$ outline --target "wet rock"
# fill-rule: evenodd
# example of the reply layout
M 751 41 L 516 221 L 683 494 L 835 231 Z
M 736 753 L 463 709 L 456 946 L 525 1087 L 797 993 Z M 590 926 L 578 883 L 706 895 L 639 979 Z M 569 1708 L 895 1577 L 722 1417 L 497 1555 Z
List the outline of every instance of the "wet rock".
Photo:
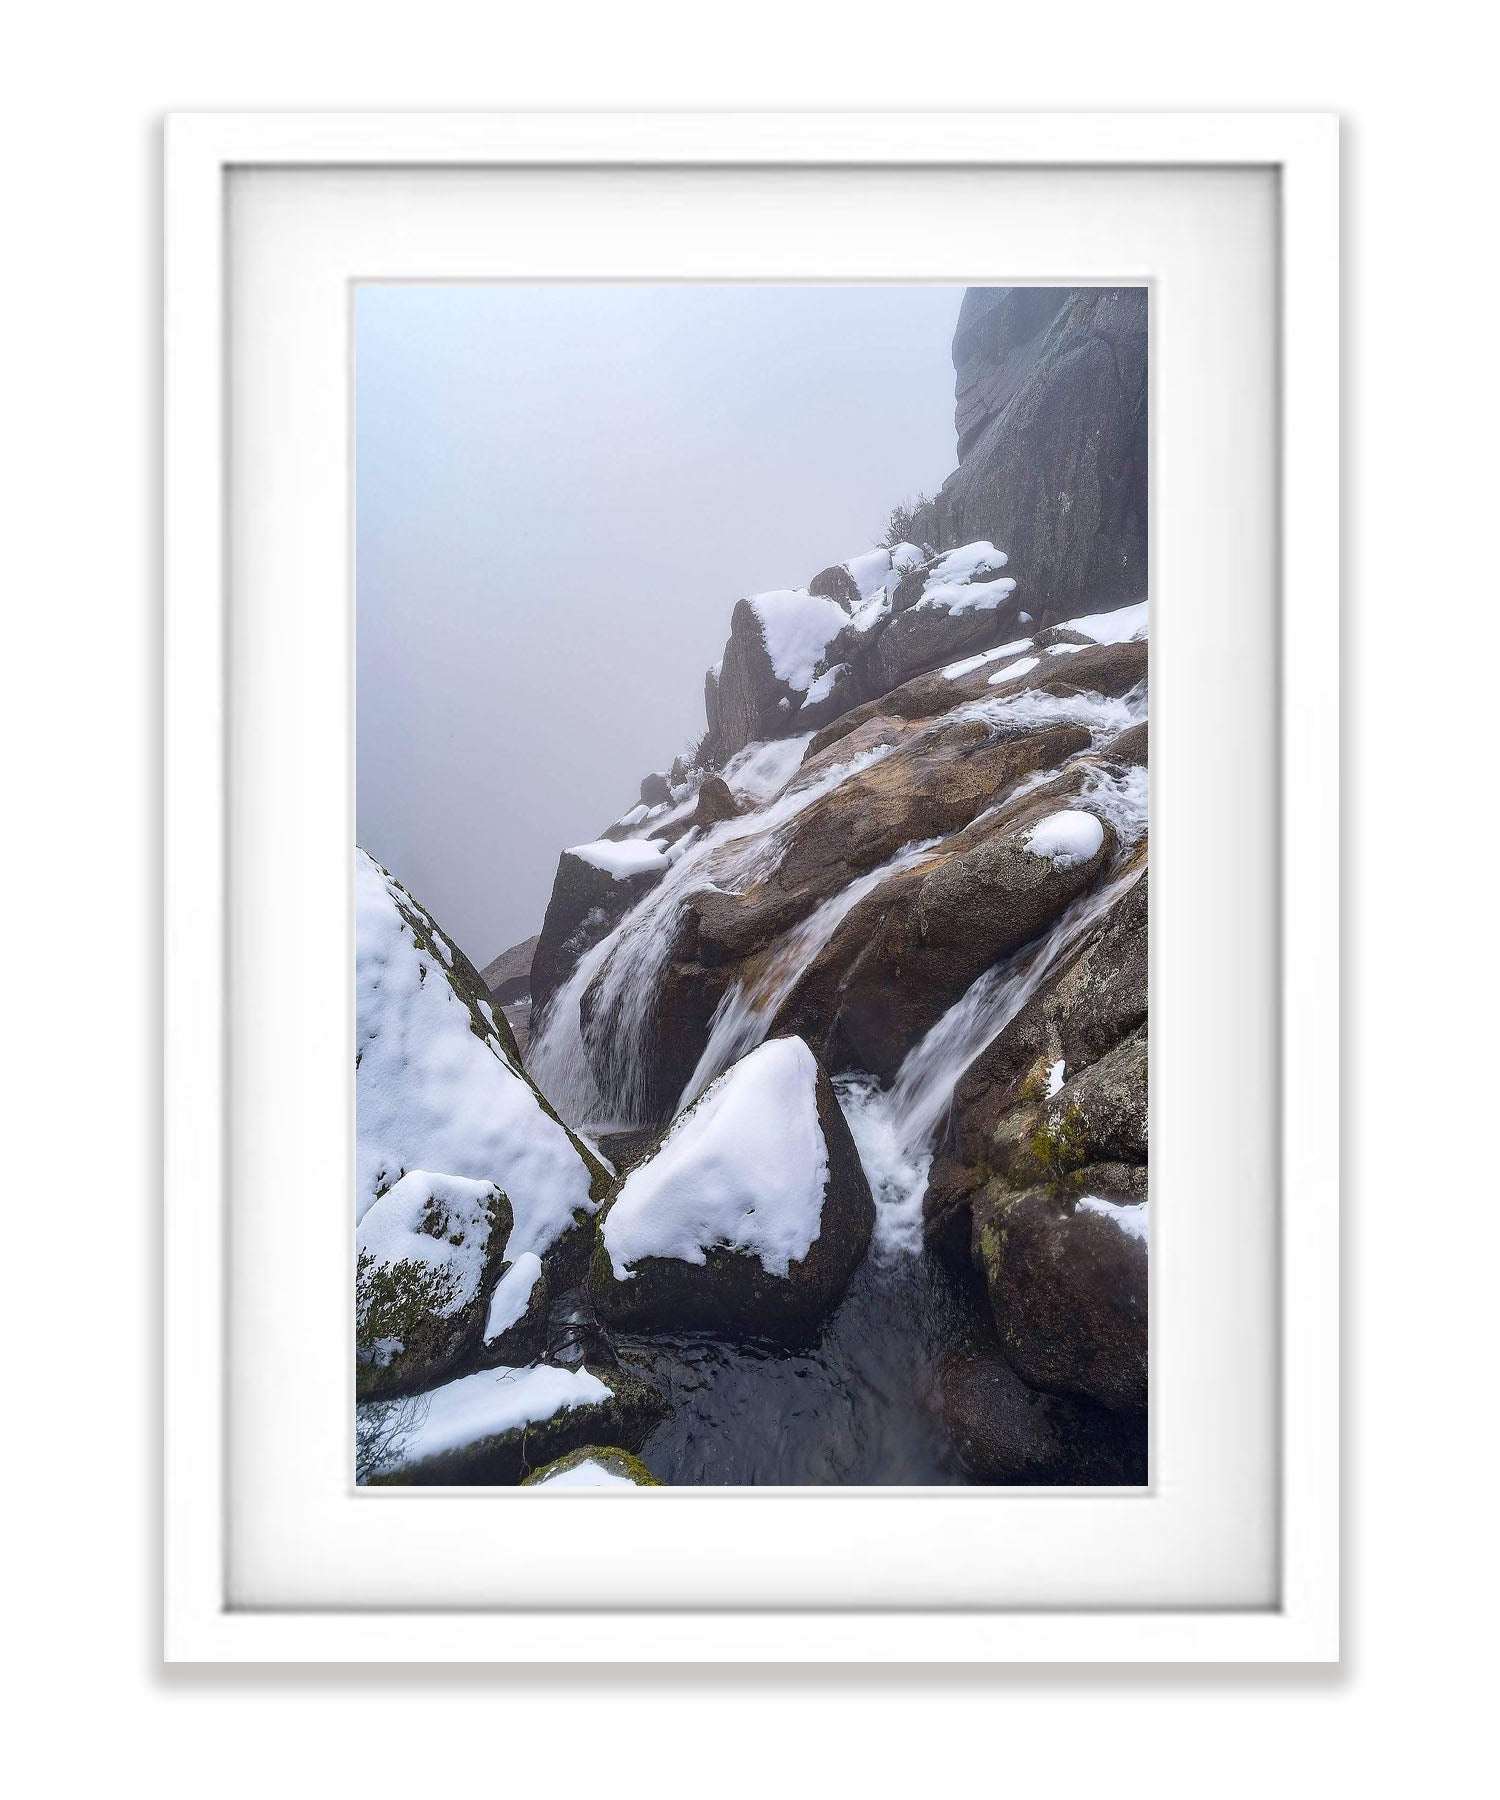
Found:
M 598 1140 L 600 1150 L 614 1166 L 618 1176 L 624 1175 L 647 1155 L 662 1135 L 657 1127 L 647 1126 L 603 1134 Z
M 948 1131 L 935 1157 L 924 1202 L 924 1225 L 930 1243 L 949 1254 L 969 1240 L 968 1209 L 972 1195 L 994 1178 L 1023 1187 L 1038 1174 L 1034 1141 L 1045 1121 L 1051 1070 L 1058 1063 L 1070 1082 L 1142 1028 L 1147 1015 L 1148 881 L 1144 874 L 1124 891 L 1071 957 L 1064 958 L 1004 1030 L 971 1064 L 955 1087 Z M 1072 1152 L 1064 1134 L 1062 1172 L 1107 1155 L 1102 1146 L 1092 1154 L 1085 1135 Z M 1137 1109 L 1140 1125 L 1131 1142 L 1145 1141 L 1144 1064 Z
M 1122 764 L 1148 766 L 1148 751 L 1149 721 L 1143 720 L 1140 724 L 1131 727 L 1114 740 L 1109 749 L 1109 756 Z
M 555 991 L 563 985 L 582 955 L 607 935 L 636 901 L 665 874 L 668 863 L 620 878 L 567 849 L 561 853 L 542 929 L 533 954 L 530 978 L 534 1017 L 539 1018 Z
M 853 1139 L 828 1078 L 804 1044 L 793 1038 L 764 1043 L 720 1078 L 676 1121 L 653 1154 L 625 1175 L 602 1212 L 586 1289 L 601 1319 L 622 1327 L 698 1329 L 793 1341 L 814 1337 L 867 1250 L 874 1223 L 874 1205 Z
M 1001 1354 L 958 1357 L 944 1369 L 942 1379 L 943 1420 L 967 1469 L 983 1481 L 1000 1485 L 1143 1484 L 1147 1478 L 1145 1420 L 1113 1414 L 1088 1402 L 1041 1393 L 1022 1382 Z
M 909 739 L 887 756 L 853 776 L 801 813 L 793 824 L 775 878 L 778 889 L 827 896 L 855 876 L 880 865 L 906 844 L 957 831 L 1028 773 L 1055 766 L 1090 743 L 1085 727 L 1064 724 L 1000 737 L 980 720 L 961 720 Z
M 640 803 L 648 808 L 669 803 L 672 798 L 671 782 L 667 774 L 660 772 L 652 772 L 642 779 L 640 786 Z
M 1088 692 L 1107 697 L 1124 697 L 1147 678 L 1148 648 L 1145 643 L 1130 642 L 1117 645 L 1091 645 L 1071 655 L 1047 658 L 1003 688 L 990 685 L 990 677 L 1004 665 L 983 666 L 954 680 L 945 676 L 940 668 L 916 675 L 822 727 L 812 738 L 804 758 L 804 771 L 853 754 L 848 748 L 832 753 L 843 740 L 856 741 L 854 734 L 875 720 L 915 722 L 937 718 L 963 702 L 1029 689 L 1059 697 Z M 1025 634 L 1027 628 L 1017 625 L 1010 631 L 988 636 L 973 648 L 974 653 Z
M 719 775 L 710 775 L 703 782 L 698 793 L 696 807 L 690 824 L 701 829 L 738 817 L 740 807 L 727 783 Z
M 887 1078 L 894 1076 L 908 1051 L 984 971 L 1046 931 L 1077 896 L 1093 885 L 1114 851 L 1114 832 L 1105 822 L 1075 811 L 1049 816 L 1084 820 L 1096 833 L 1086 854 L 1055 858 L 1032 852 L 1031 841 L 1047 826 L 1047 819 L 992 834 L 966 850 L 948 856 L 888 896 L 879 922 L 839 985 L 827 1036 L 834 1067 L 860 1067 Z
M 1003 1353 L 1023 1382 L 1041 1391 L 1084 1397 L 1116 1412 L 1144 1409 L 1147 1398 L 1147 1248 L 1144 1238 L 1121 1226 L 1109 1211 L 1096 1210 L 1074 1195 L 1034 1188 L 1016 1196 L 992 1183 L 973 1204 L 973 1257 L 988 1290 Z

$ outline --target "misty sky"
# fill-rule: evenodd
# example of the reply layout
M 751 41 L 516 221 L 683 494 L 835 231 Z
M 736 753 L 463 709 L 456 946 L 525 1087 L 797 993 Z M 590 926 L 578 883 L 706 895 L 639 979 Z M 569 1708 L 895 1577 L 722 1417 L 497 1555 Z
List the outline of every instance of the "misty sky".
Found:
M 363 285 L 356 292 L 357 833 L 360 843 L 395 873 L 478 966 L 540 928 L 560 848 L 594 837 L 637 799 L 639 781 L 703 732 L 703 671 L 720 657 L 735 599 L 768 588 L 804 585 L 821 568 L 871 547 L 892 504 L 938 486 L 955 464 L 950 343 L 962 289 L 926 287 Z

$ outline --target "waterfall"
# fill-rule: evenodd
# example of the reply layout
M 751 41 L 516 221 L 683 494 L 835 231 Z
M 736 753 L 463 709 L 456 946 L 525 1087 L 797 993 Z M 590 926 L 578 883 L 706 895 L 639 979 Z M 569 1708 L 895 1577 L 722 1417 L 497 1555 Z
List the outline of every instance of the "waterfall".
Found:
M 891 746 L 878 746 L 792 784 L 759 810 L 682 838 L 669 854 L 671 867 L 608 935 L 584 955 L 563 987 L 553 996 L 527 1055 L 527 1072 L 566 1120 L 599 1131 L 641 1119 L 646 1091 L 645 1039 L 660 981 L 692 894 L 710 888 L 737 894 L 775 867 L 789 822 L 835 788 L 890 753 Z M 594 1041 L 595 1059 L 591 1062 L 581 1023 L 581 1004 L 586 991 L 598 981 L 589 1035 Z
M 745 764 L 745 794 L 759 809 L 679 840 L 669 852 L 669 870 L 604 939 L 585 953 L 537 1026 L 527 1057 L 527 1071 L 567 1121 L 599 1134 L 640 1120 L 646 1095 L 646 1041 L 660 982 L 691 896 L 708 888 L 739 894 L 774 869 L 784 847 L 786 827 L 810 805 L 891 751 L 883 745 L 798 781 L 794 767 L 784 787 L 792 753 L 781 745 L 748 747 L 737 761 Z M 877 1243 L 887 1251 L 920 1248 L 921 1208 L 936 1134 L 963 1070 L 1009 1025 L 1049 972 L 1136 878 L 1132 870 L 1073 902 L 1047 935 L 986 972 L 909 1053 L 888 1090 L 866 1076 L 842 1075 L 836 1084 L 879 1205 Z M 1112 825 L 1124 853 L 1146 830 L 1148 779 L 1144 768 L 1115 769 L 1100 760 L 1113 739 L 1148 713 L 1145 684 L 1120 698 L 1087 693 L 1056 696 L 1032 690 L 968 702 L 926 725 L 922 732 L 946 730 L 963 718 L 978 718 L 997 731 L 1075 722 L 1089 729 L 1092 747 L 1080 760 L 1092 764 L 1078 798 Z M 923 859 L 940 839 L 908 844 L 883 866 L 857 878 L 788 932 L 761 974 L 728 990 L 712 1017 L 707 1044 L 677 1106 L 685 1106 L 714 1077 L 761 1041 L 780 1007 L 849 912 L 882 882 Z M 1057 774 L 1043 769 L 1030 775 L 988 810 L 1007 807 Z M 581 1023 L 581 1001 L 594 985 L 591 1059 Z
M 1139 878 L 1140 868 L 1131 867 L 1073 902 L 1046 935 L 985 972 L 909 1052 L 888 1090 L 866 1075 L 842 1075 L 834 1082 L 877 1202 L 876 1247 L 885 1255 L 918 1252 L 922 1241 L 922 1207 L 938 1128 L 946 1116 L 956 1087 L 966 1070 L 1010 1025 L 1063 956 L 1069 953 Z
M 802 975 L 831 940 L 840 923 L 860 901 L 891 877 L 918 864 L 942 839 L 932 838 L 904 846 L 889 862 L 847 884 L 783 937 L 769 966 L 751 983 L 740 982 L 726 992 L 711 1021 L 709 1038 L 699 1062 L 678 1103 L 678 1111 L 690 1103 L 714 1077 L 759 1044 Z

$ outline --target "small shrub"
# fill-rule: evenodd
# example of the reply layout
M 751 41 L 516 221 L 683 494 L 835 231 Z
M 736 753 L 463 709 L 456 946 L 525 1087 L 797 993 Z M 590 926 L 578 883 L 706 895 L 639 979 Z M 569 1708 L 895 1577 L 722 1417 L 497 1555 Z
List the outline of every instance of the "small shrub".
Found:
M 894 506 L 889 513 L 885 529 L 880 541 L 880 547 L 891 549 L 903 542 L 912 541 L 920 544 L 922 540 L 918 532 L 924 513 L 934 505 L 934 497 L 920 491 L 911 502 Z
M 374 1362 L 387 1344 L 406 1344 L 431 1317 L 445 1314 L 457 1295 L 457 1279 L 452 1271 L 408 1258 L 392 1263 L 377 1260 L 369 1250 L 361 1250 L 356 1265 L 355 1328 L 356 1354 L 363 1362 Z

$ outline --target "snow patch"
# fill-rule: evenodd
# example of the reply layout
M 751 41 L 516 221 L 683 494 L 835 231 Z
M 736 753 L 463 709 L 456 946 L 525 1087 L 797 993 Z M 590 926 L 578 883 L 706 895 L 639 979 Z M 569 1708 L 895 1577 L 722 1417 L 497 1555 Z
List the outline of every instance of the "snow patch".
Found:
M 1026 675 L 1038 666 L 1040 659 L 1034 655 L 1024 657 L 1003 667 L 988 678 L 988 685 L 996 685 Z
M 761 626 L 766 649 L 776 676 L 790 687 L 804 692 L 813 684 L 816 668 L 829 642 L 849 623 L 849 617 L 835 601 L 800 590 L 775 590 L 750 597 L 749 602 Z
M 524 1316 L 537 1282 L 542 1275 L 542 1262 L 534 1253 L 526 1252 L 519 1256 L 502 1275 L 491 1296 L 484 1333 L 484 1341 L 488 1345 L 516 1325 Z
M 1149 1201 L 1125 1205 L 1098 1196 L 1086 1195 L 1077 1202 L 1077 1211 L 1094 1213 L 1107 1218 L 1129 1237 L 1149 1245 Z
M 1032 639 L 1027 637 L 1014 640 L 997 647 L 961 660 L 942 669 L 940 673 L 945 680 L 958 680 L 991 662 L 1007 656 L 1013 656 L 1032 647 Z
M 628 1174 L 600 1229 L 617 1280 L 631 1279 L 635 1263 L 652 1256 L 703 1265 L 710 1246 L 754 1254 L 768 1274 L 785 1278 L 793 1261 L 802 1261 L 819 1234 L 823 1200 L 829 1177 L 828 1153 L 816 1108 L 817 1061 L 800 1038 L 767 1041 L 713 1082 L 698 1101 L 674 1123 L 655 1155 Z
M 635 1489 L 638 1484 L 590 1458 L 575 1464 L 555 1474 L 544 1475 L 531 1485 L 536 1487 L 549 1486 L 557 1488 L 584 1488 L 588 1489 L 619 1488 Z
M 590 843 L 568 847 L 567 853 L 619 880 L 666 867 L 664 856 L 667 846 L 658 839 L 633 839 L 620 842 L 602 839 Z
M 1077 617 L 1063 622 L 1062 628 L 1078 632 L 1090 638 L 1097 644 L 1113 644 L 1147 639 L 1149 602 L 1142 601 L 1116 610 Z
M 996 571 L 1005 567 L 1008 561 L 1007 555 L 988 541 L 978 540 L 948 552 L 938 560 L 928 578 L 928 583 L 970 582 L 978 574 Z
M 1104 840 L 1104 825 L 1094 813 L 1068 809 L 1050 815 L 1031 828 L 1023 840 L 1023 847 L 1032 855 L 1049 860 L 1057 869 L 1065 869 L 1087 861 L 1097 853 Z
M 426 1410 L 405 1438 L 396 1445 L 381 1473 L 398 1471 L 491 1437 L 550 1419 L 562 1411 L 605 1403 L 612 1397 L 610 1387 L 586 1369 L 567 1370 L 544 1364 L 528 1368 L 493 1368 L 461 1377 L 421 1396 Z
M 1054 1061 L 1049 1067 L 1046 1094 L 1047 1098 L 1055 1097 L 1060 1091 L 1066 1080 L 1066 1060 L 1061 1058 Z
M 806 693 L 805 704 L 813 705 L 829 697 L 840 675 L 847 673 L 848 665 L 840 662 L 816 678 Z
M 1007 565 L 1008 557 L 987 541 L 977 541 L 951 551 L 938 560 L 927 577 L 917 610 L 944 610 L 952 615 L 981 610 L 993 610 L 1016 589 L 1016 581 L 1008 578 L 979 581 L 978 576 L 992 574 Z

